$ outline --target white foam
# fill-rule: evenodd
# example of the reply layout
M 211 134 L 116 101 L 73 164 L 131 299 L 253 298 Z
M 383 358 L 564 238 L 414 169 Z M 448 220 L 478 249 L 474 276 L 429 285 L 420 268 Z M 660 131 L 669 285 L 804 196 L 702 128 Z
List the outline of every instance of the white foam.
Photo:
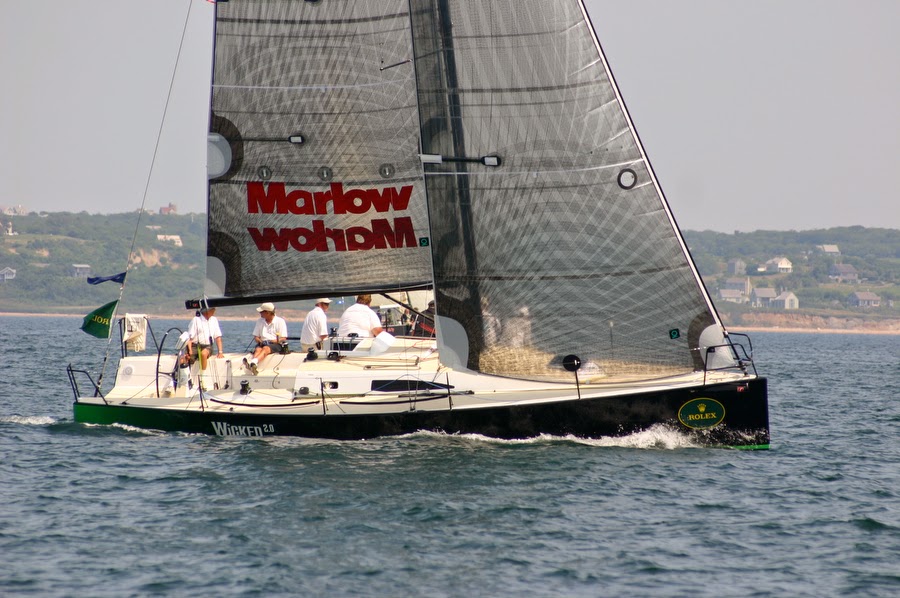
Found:
M 520 445 L 550 443 L 555 442 L 572 442 L 590 446 L 650 449 L 664 449 L 697 448 L 701 446 L 689 436 L 677 430 L 662 424 L 657 424 L 647 429 L 628 435 L 617 437 L 602 437 L 594 439 L 581 438 L 572 435 L 558 436 L 543 434 L 536 437 L 521 439 L 499 439 L 477 434 L 463 434 L 453 435 L 440 432 L 421 431 L 400 436 L 402 438 L 429 437 L 436 437 L 457 438 L 492 444 Z
M 133 432 L 151 436 L 159 436 L 169 434 L 166 432 L 143 428 L 117 423 L 104 424 L 86 423 L 81 424 L 93 428 L 100 428 L 105 429 L 111 427 L 130 432 Z
M 52 417 L 46 416 L 20 416 L 15 415 L 11 416 L 4 416 L 0 417 L 0 422 L 7 423 L 11 423 L 25 425 L 35 425 L 42 426 L 56 423 L 58 420 Z
M 665 449 L 669 450 L 685 448 L 698 448 L 702 446 L 695 441 L 689 436 L 677 430 L 663 424 L 657 424 L 649 428 L 629 435 L 618 437 L 603 437 L 596 439 L 570 439 L 576 442 L 591 446 L 648 449 Z

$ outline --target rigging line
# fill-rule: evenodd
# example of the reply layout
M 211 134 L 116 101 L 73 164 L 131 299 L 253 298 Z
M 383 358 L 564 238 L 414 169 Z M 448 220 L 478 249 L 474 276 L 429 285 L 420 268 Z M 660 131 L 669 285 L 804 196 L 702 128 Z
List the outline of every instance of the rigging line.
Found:
M 180 41 L 174 64 L 162 115 L 143 193 L 137 220 L 126 262 L 125 269 L 126 275 L 129 270 L 131 264 L 137 237 L 155 165 L 163 129 L 166 121 L 166 116 L 172 96 L 177 69 L 185 42 L 187 30 L 193 4 L 193 0 L 187 0 L 188 7 L 185 17 Z M 112 339 L 111 323 L 106 352 L 97 385 L 101 387 L 106 368 L 110 355 Z M 127 279 L 127 275 L 119 290 L 119 295 L 110 323 L 117 321 L 119 306 L 124 294 Z

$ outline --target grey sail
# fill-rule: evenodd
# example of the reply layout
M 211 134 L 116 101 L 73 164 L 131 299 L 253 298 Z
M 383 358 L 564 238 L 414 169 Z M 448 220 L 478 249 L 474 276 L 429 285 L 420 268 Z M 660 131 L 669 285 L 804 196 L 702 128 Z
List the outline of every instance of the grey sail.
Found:
M 286 298 L 427 287 L 432 282 L 422 167 L 418 157 L 419 131 L 407 0 L 380 0 L 368 2 L 322 2 L 237 0 L 217 3 L 216 35 L 211 124 L 207 295 L 249 303 L 255 297 Z
M 561 364 L 567 355 L 575 355 L 604 381 L 652 379 L 703 368 L 699 334 L 717 320 L 619 96 L 582 3 L 578 0 L 411 0 L 423 154 L 442 157 L 424 164 L 430 214 L 441 356 L 450 365 L 488 373 L 525 378 L 572 380 Z M 483 162 L 492 155 L 500 159 L 497 167 Z

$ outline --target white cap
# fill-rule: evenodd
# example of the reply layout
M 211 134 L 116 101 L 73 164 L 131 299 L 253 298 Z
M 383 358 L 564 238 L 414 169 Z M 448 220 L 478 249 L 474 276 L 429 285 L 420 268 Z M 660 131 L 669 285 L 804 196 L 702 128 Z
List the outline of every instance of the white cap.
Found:
M 267 303 L 263 303 L 258 307 L 256 308 L 257 312 L 267 311 L 271 312 L 275 312 L 275 307 L 273 303 L 269 302 L 265 302 Z
M 328 304 L 332 303 L 330 302 L 332 301 L 328 298 L 320 298 L 315 300 L 315 304 L 323 303 Z

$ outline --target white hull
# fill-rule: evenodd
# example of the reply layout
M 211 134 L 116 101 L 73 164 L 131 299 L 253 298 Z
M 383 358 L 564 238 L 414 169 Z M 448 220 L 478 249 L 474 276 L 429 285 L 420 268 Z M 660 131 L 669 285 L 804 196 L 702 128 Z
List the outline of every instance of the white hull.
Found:
M 328 359 L 328 350 L 318 351 L 316 360 L 308 360 L 306 354 L 269 355 L 259 365 L 257 374 L 253 374 L 243 363 L 244 354 L 232 354 L 210 359 L 207 371 L 201 373 L 198 361 L 189 368 L 180 368 L 174 378 L 167 373 L 175 369 L 175 356 L 128 356 L 120 360 L 114 388 L 103 396 L 82 396 L 77 399 L 83 403 L 125 405 L 145 408 L 308 415 L 367 415 L 418 411 L 507 407 L 583 399 L 593 399 L 697 387 L 716 383 L 740 381 L 749 377 L 735 372 L 695 372 L 649 381 L 577 383 L 573 373 L 571 383 L 528 381 L 454 370 L 440 365 L 434 340 L 398 337 L 396 345 L 376 356 L 370 356 L 371 339 L 364 340 L 352 351 L 340 352 L 340 360 Z

